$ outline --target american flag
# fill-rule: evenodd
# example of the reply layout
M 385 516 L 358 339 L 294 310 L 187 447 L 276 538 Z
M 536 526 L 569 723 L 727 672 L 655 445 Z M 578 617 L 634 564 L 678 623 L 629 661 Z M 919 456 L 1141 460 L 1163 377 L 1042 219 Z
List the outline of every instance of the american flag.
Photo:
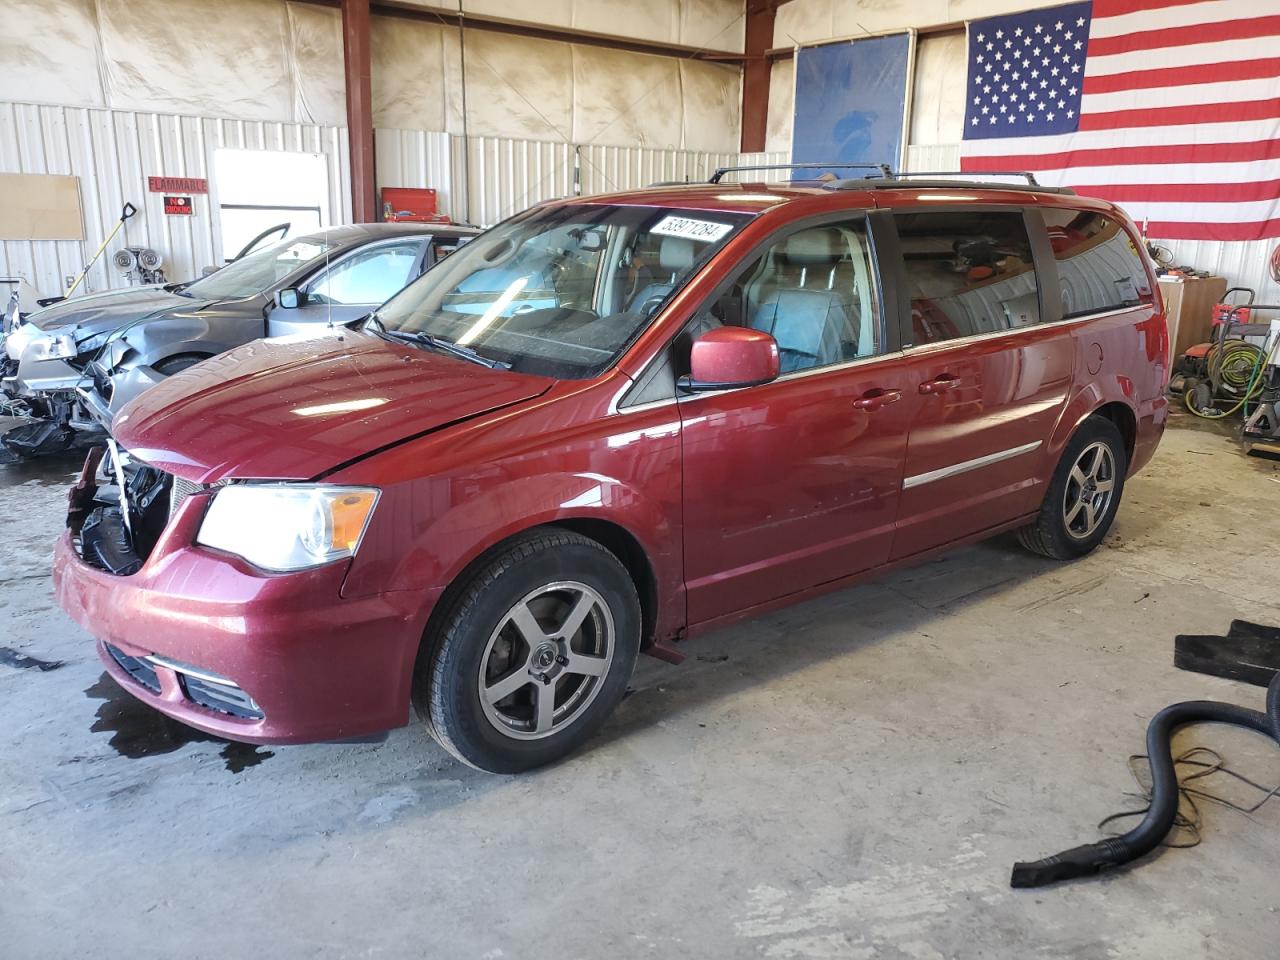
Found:
M 1251 240 L 1280 237 L 1280 2 L 1273 0 L 1095 0 L 970 22 L 967 99 L 961 167 L 965 172 L 1033 170 L 1041 183 L 1066 186 L 1118 204 L 1155 239 Z

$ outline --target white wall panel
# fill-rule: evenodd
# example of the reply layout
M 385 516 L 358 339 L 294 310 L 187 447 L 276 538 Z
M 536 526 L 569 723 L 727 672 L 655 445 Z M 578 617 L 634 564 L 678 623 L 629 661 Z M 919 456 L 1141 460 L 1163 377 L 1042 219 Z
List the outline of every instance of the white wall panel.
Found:
M 321 153 L 329 167 L 329 207 L 324 219 L 335 224 L 350 220 L 349 181 L 346 132 L 338 127 L 210 119 L 166 114 L 0 103 L 0 172 L 66 174 L 79 176 L 86 235 L 84 242 L 6 241 L 0 244 L 0 274 L 23 276 L 43 297 L 62 293 L 66 275 L 76 274 L 113 227 L 126 201 L 139 208 L 86 279 L 89 290 L 100 290 L 124 284 L 109 262 L 111 253 L 125 245 L 151 246 L 164 256 L 166 273 L 172 280 L 189 279 L 215 260 L 221 245 L 216 215 L 216 183 L 212 183 L 214 151 L 220 147 Z M 146 192 L 147 176 L 195 176 L 211 180 L 211 195 L 195 197 L 192 217 L 164 216 L 161 195 Z
M 438 210 L 456 220 L 466 220 L 466 200 L 455 184 L 454 141 L 462 141 L 445 133 L 383 128 L 375 131 L 376 176 L 379 187 L 411 187 L 436 189 Z
M 574 195 L 574 148 L 570 144 L 486 137 L 472 137 L 466 149 L 469 222 L 487 227 L 543 200 Z

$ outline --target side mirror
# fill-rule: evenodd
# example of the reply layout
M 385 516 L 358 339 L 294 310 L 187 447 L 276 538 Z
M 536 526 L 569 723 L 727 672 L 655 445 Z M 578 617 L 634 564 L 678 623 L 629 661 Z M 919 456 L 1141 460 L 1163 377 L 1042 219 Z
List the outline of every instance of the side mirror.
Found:
M 299 289 L 292 287 L 287 287 L 278 291 L 275 295 L 275 302 L 277 307 L 284 309 L 298 309 L 302 304 L 303 300 L 303 296 Z
M 207 277 L 218 271 L 219 267 L 215 265 L 207 265 L 201 269 L 201 277 Z
M 679 378 L 678 385 L 683 391 L 694 392 L 746 387 L 767 383 L 777 378 L 780 372 L 780 355 L 776 341 L 770 334 L 744 327 L 724 326 L 707 331 L 694 341 L 691 351 L 691 375 Z

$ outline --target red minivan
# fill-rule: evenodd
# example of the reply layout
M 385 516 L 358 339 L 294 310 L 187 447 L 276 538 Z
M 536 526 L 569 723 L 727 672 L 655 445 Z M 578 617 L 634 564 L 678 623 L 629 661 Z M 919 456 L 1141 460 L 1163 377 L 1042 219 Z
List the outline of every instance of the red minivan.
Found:
M 59 603 L 96 638 L 109 674 L 140 700 L 199 729 L 237 741 L 283 743 L 367 738 L 422 716 L 431 735 L 465 762 L 492 772 L 518 772 L 560 758 L 596 731 L 622 696 L 639 651 L 677 662 L 682 639 L 967 542 L 1017 528 L 1028 548 L 1064 561 L 1089 553 L 1109 530 L 1127 477 L 1150 460 L 1166 422 L 1167 331 L 1152 272 L 1134 225 L 1111 204 L 1045 188 L 886 177 L 804 185 L 706 183 L 544 203 L 478 236 L 364 320 L 317 338 L 258 341 L 172 377 L 121 411 L 107 449 L 93 451 L 70 498 L 69 531 L 57 546 L 54 575 Z

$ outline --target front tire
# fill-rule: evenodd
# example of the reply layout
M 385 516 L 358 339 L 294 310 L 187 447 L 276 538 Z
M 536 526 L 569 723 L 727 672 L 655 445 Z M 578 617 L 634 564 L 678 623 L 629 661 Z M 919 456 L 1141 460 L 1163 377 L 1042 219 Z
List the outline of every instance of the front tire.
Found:
M 1058 560 L 1073 560 L 1092 552 L 1107 534 L 1118 509 L 1128 468 L 1126 448 L 1120 432 L 1110 420 L 1096 415 L 1088 418 L 1070 439 L 1052 477 L 1037 520 L 1018 531 L 1019 541 L 1030 551 Z
M 419 662 L 414 688 L 414 703 L 434 739 L 463 762 L 492 773 L 516 773 L 550 763 L 573 751 L 598 730 L 624 693 L 639 650 L 641 619 L 639 600 L 631 577 L 616 557 L 599 543 L 568 531 L 545 527 L 504 545 L 474 570 L 453 597 Z

